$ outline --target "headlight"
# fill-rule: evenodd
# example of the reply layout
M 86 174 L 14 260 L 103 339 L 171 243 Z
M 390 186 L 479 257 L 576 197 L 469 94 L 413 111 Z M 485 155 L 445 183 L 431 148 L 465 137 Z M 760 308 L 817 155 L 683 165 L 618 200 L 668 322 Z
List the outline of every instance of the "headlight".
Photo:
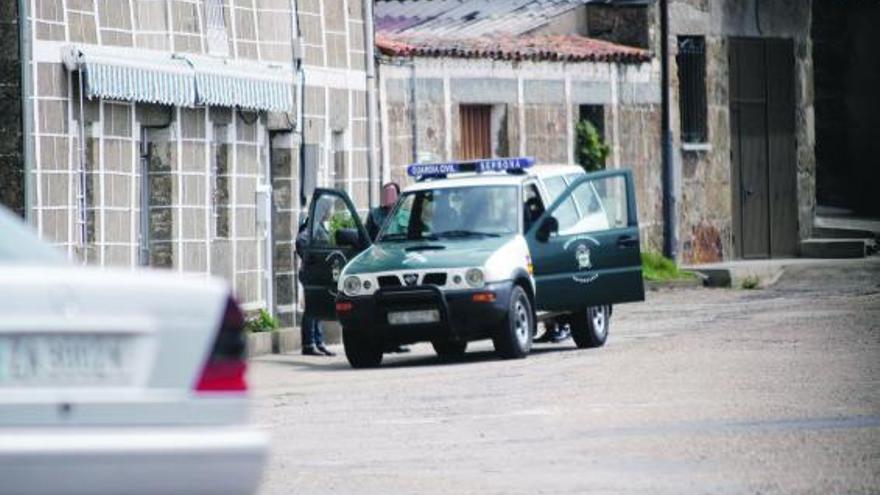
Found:
M 468 270 L 465 274 L 465 278 L 467 282 L 471 287 L 478 288 L 484 286 L 484 275 L 482 269 L 473 268 Z
M 351 296 L 357 295 L 360 291 L 362 286 L 361 281 L 358 277 L 354 276 L 350 276 L 344 279 L 343 286 L 343 291 L 346 295 Z

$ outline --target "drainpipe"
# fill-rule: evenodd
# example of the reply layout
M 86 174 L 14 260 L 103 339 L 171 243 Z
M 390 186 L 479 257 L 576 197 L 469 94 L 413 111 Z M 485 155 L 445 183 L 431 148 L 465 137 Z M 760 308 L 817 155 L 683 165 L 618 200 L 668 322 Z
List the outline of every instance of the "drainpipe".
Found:
M 23 148 L 22 153 L 23 162 L 24 210 L 25 219 L 32 225 L 36 224 L 33 208 L 35 204 L 34 197 L 34 180 L 33 176 L 34 164 L 33 109 L 30 99 L 32 92 L 32 80 L 30 68 L 31 40 L 31 33 L 28 8 L 29 0 L 18 0 L 19 45 L 20 51 L 20 69 L 21 73 L 20 84 L 22 115 Z
M 664 221 L 664 256 L 676 261 L 677 255 L 676 202 L 674 184 L 674 174 L 672 150 L 672 138 L 670 126 L 669 64 L 668 47 L 668 0 L 659 0 L 660 14 L 660 29 L 661 85 L 661 124 L 662 158 L 663 215 Z
M 364 23 L 365 28 L 367 67 L 366 67 L 367 101 L 367 143 L 368 153 L 367 157 L 368 175 L 368 200 L 370 209 L 375 206 L 374 181 L 378 175 L 376 170 L 375 147 L 375 132 L 376 90 L 376 69 L 373 0 L 363 0 Z

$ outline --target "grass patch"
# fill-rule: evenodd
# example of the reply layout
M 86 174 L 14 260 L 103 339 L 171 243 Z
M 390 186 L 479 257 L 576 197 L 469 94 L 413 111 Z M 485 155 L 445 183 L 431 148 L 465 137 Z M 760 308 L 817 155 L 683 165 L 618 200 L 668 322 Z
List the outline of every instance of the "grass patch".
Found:
M 751 274 L 741 281 L 741 288 L 745 290 L 751 290 L 759 288 L 760 284 L 760 278 Z
M 643 277 L 645 280 L 658 282 L 682 280 L 692 280 L 697 278 L 695 274 L 682 270 L 671 260 L 655 252 L 644 252 L 641 254 Z

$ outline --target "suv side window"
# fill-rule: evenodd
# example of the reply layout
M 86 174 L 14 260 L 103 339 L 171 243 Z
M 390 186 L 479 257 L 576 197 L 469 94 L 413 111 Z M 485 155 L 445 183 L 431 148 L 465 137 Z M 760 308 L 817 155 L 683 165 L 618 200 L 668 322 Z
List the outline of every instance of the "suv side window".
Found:
M 537 187 L 536 183 L 532 182 L 525 185 L 524 190 L 524 202 L 523 206 L 524 210 L 524 231 L 528 231 L 531 226 L 545 211 L 545 205 L 544 205 Z
M 559 231 L 564 232 L 575 226 L 579 220 L 579 216 L 573 198 L 570 196 L 556 209 L 553 215 L 557 220 L 559 224 Z M 549 197 L 548 202 L 552 204 L 567 188 L 567 184 L 561 176 L 546 178 L 544 181 Z

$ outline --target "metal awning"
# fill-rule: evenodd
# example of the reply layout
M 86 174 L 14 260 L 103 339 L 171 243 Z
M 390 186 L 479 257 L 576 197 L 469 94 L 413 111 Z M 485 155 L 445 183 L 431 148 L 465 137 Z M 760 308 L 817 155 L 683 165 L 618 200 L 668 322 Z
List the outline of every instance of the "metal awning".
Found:
M 235 107 L 258 110 L 279 111 L 290 111 L 293 106 L 293 81 L 292 72 L 281 68 L 256 63 L 233 60 L 212 59 L 204 57 L 187 57 L 194 64 L 197 98 L 199 104 Z
M 175 54 L 158 51 L 77 45 L 64 47 L 63 59 L 68 70 L 79 70 L 85 74 L 85 95 L 89 98 L 102 98 L 190 107 L 198 105 L 224 106 L 269 111 L 290 111 L 293 107 L 293 73 L 286 68 L 253 62 L 216 59 L 202 56 Z

